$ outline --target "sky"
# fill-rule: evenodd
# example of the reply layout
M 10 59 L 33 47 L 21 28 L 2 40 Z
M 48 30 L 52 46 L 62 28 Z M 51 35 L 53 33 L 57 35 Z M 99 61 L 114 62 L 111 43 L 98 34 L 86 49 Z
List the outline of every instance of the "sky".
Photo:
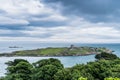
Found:
M 87 43 L 120 43 L 120 4 L 119 6 L 120 0 L 0 0 L 0 41 L 29 41 L 50 42 L 68 42 Z

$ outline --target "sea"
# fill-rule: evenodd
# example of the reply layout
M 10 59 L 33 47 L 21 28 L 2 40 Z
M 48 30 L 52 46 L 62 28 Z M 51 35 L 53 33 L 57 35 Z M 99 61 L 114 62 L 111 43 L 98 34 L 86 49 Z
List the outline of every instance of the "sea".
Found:
M 0 54 L 3 53 L 10 53 L 14 51 L 24 50 L 28 50 L 37 49 L 51 47 L 70 47 L 70 45 L 73 45 L 77 47 L 85 46 L 94 47 L 105 47 L 115 52 L 113 53 L 116 54 L 119 58 L 120 56 L 120 43 L 96 43 L 92 44 L 88 43 L 62 43 L 52 42 L 54 43 L 50 42 L 51 43 L 43 42 L 39 42 L 35 41 L 37 42 L 31 41 L 0 41 Z M 24 57 L 0 57 L 0 77 L 5 76 L 7 65 L 5 63 L 9 61 L 13 61 L 15 59 L 23 59 L 27 60 L 31 63 L 33 63 L 39 60 L 43 59 L 54 58 L 59 59 L 64 66 L 65 67 L 71 67 L 77 64 L 87 64 L 85 63 L 95 61 L 95 55 L 88 55 L 86 56 L 69 56 L 53 57 L 26 57 L 28 56 Z M 12 47 L 18 47 L 16 48 L 10 48 Z

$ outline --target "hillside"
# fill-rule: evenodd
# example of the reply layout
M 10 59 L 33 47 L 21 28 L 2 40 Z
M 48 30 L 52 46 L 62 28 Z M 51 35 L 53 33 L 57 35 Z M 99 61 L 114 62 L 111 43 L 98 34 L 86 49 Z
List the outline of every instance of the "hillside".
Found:
M 100 47 L 99 48 L 93 47 L 85 47 L 87 46 L 83 47 L 76 47 L 72 45 L 69 47 L 62 47 L 56 48 L 58 47 L 54 48 L 52 47 L 37 49 L 33 50 L 29 50 L 17 51 L 11 53 L 1 54 L 1 56 L 81 56 L 85 55 L 98 54 L 102 52 L 112 53 L 112 51 L 106 48 Z

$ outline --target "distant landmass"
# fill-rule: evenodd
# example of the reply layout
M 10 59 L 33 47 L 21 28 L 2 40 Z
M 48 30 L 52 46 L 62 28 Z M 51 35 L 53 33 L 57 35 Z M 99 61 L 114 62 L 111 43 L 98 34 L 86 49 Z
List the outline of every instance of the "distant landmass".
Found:
M 35 57 L 40 56 L 82 56 L 96 54 L 101 54 L 99 53 L 104 52 L 110 53 L 114 52 L 104 47 L 98 47 L 100 48 L 94 47 L 86 47 L 88 46 L 77 47 L 73 45 L 69 46 L 71 47 L 55 47 L 57 48 L 53 47 L 55 48 L 51 47 L 38 49 L 31 50 L 27 50 L 17 51 L 10 53 L 4 53 L 0 54 L 0 56 L 37 56 Z
M 23 47 L 15 46 L 9 46 L 9 48 L 21 48 Z

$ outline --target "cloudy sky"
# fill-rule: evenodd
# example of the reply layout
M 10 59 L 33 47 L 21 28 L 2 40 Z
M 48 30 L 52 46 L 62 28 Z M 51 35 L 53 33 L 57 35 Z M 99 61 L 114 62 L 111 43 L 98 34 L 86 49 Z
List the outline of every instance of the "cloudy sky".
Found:
M 119 6 L 120 0 L 0 0 L 0 41 L 32 41 L 53 42 L 70 42 L 89 43 L 120 43 L 120 4 Z

